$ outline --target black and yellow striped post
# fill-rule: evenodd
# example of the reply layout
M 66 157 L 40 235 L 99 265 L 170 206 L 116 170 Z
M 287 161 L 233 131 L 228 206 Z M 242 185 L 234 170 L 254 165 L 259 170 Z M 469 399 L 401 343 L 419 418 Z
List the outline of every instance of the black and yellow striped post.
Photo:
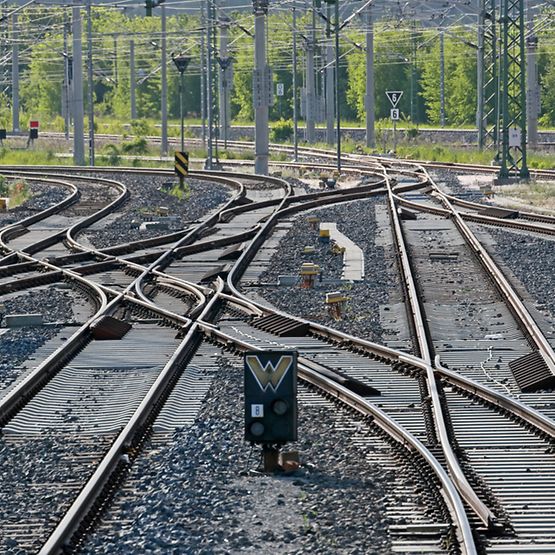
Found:
M 179 178 L 181 186 L 183 186 L 184 178 L 188 176 L 189 170 L 189 153 L 184 151 L 175 151 L 175 162 L 174 166 L 175 172 Z

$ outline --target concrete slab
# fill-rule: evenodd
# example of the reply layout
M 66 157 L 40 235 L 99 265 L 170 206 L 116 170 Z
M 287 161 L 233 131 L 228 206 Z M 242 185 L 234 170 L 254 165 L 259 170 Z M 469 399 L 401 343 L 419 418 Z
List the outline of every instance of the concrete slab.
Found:
M 43 319 L 42 314 L 38 313 L 33 313 L 31 314 L 13 314 L 5 315 L 4 319 L 6 327 L 11 328 L 17 327 L 38 326 L 43 326 Z
M 345 249 L 343 256 L 343 264 L 342 279 L 350 281 L 362 281 L 364 278 L 364 255 L 362 250 L 356 244 L 337 229 L 337 224 L 332 222 L 320 222 L 320 229 L 328 229 L 330 233 L 330 240 L 334 240 L 339 246 Z

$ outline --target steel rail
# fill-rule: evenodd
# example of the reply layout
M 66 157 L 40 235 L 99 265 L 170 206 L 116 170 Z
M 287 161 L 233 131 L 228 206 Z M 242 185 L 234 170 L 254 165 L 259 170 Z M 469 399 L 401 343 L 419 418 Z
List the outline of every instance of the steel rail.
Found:
M 100 292 L 99 296 L 102 297 L 102 305 L 99 306 L 99 310 L 108 304 L 108 296 L 115 297 L 121 295 L 121 292 L 106 285 L 96 283 L 90 280 L 85 279 L 82 274 L 77 271 L 79 269 L 69 269 L 61 268 L 46 260 L 36 260 L 30 255 L 22 255 L 30 261 L 34 261 L 39 265 L 57 274 L 71 282 L 74 281 L 83 287 L 92 289 Z M 190 325 L 191 319 L 177 314 L 160 307 L 153 307 L 151 303 L 146 303 L 129 293 L 124 293 L 121 299 L 122 301 L 142 307 L 157 313 L 164 318 L 177 325 Z M 154 273 L 164 279 L 169 283 L 178 288 L 184 290 L 187 294 L 191 294 L 197 297 L 198 301 L 197 307 L 203 306 L 206 302 L 206 297 L 198 286 L 155 271 Z M 93 317 L 96 319 L 103 314 L 98 313 Z M 138 265 L 137 270 L 142 269 Z M 112 263 L 116 264 L 115 259 Z
M 211 301 L 213 302 L 217 295 L 214 297 L 213 298 Z M 256 305 L 251 305 L 254 306 Z M 266 227 L 265 225 L 264 227 Z M 268 222 L 267 221 L 267 223 L 268 223 Z M 261 229 L 261 231 L 262 231 L 262 230 Z M 253 242 L 254 242 L 254 241 L 253 240 Z M 203 312 L 204 312 L 204 311 L 203 310 Z
M 474 511 L 478 514 L 480 518 L 486 525 L 491 526 L 495 524 L 495 517 L 491 511 L 479 500 L 460 469 L 458 463 L 455 465 L 452 457 L 447 457 L 448 463 L 451 471 L 455 476 L 456 484 L 460 487 L 464 497 L 470 501 Z M 422 368 L 428 376 L 434 376 L 434 371 L 431 360 L 425 361 L 414 360 L 412 365 Z M 234 278 L 234 271 L 228 277 L 228 285 L 235 295 L 245 300 L 244 295 L 240 294 L 234 286 L 233 282 Z M 484 399 L 492 398 L 490 392 L 485 388 L 476 387 L 476 390 L 482 393 Z M 256 307 L 266 313 L 270 312 L 279 313 L 279 311 L 270 311 L 265 307 L 249 302 L 249 304 Z M 442 433 L 442 441 L 443 445 L 449 445 L 448 436 Z M 269 221 L 265 227 L 260 231 L 260 235 L 264 235 L 267 229 L 271 227 L 271 221 Z M 435 410 L 435 415 L 442 419 L 441 408 Z M 400 356 L 399 360 L 408 360 L 402 353 L 395 353 Z M 251 244 L 251 246 L 257 242 L 255 238 Z M 314 330 L 318 327 L 311 323 Z M 437 403 L 437 397 L 435 407 L 441 407 Z M 248 253 L 244 251 L 245 259 Z M 238 263 L 234 270 L 241 265 Z M 447 449 L 451 450 L 450 445 Z M 357 340 L 352 343 L 356 344 Z M 534 417 L 530 420 L 534 421 Z
M 474 210 L 483 210 L 491 207 L 491 205 L 487 205 L 459 198 L 455 196 L 444 193 L 445 197 L 449 199 L 452 204 L 462 206 Z M 519 209 L 515 209 L 518 213 L 518 217 L 524 219 L 535 221 L 540 221 L 544 223 L 548 223 L 555 224 L 555 216 L 551 216 L 546 214 L 536 213 L 523 211 Z
M 551 373 L 555 375 L 555 351 L 507 279 L 464 221 L 458 211 L 454 209 L 451 203 L 428 175 L 429 180 L 438 196 L 449 211 L 454 222 L 461 234 L 476 256 L 502 295 L 507 301 L 517 319 L 530 338 L 533 344 L 537 349 Z
M 104 292 L 94 282 L 89 283 L 102 299 L 101 308 L 59 348 L 36 368 L 4 397 L 0 401 L 0 422 L 6 421 L 15 410 L 26 402 L 40 386 L 48 380 L 51 375 L 55 374 L 64 361 L 72 358 L 84 345 L 88 339 L 91 327 L 100 317 L 113 314 L 117 308 L 128 297 L 134 297 L 133 290 L 141 291 L 140 287 L 134 287 L 140 282 L 140 278 L 149 274 L 152 270 L 156 269 L 157 263 L 155 262 L 147 269 L 142 269 L 141 273 L 124 291 L 118 292 L 112 300 L 108 301 Z M 218 211 L 204 222 L 200 223 L 196 228 L 201 228 L 209 222 L 217 221 Z M 225 206 L 235 201 L 237 197 L 244 195 L 244 188 L 241 183 L 236 182 L 239 186 L 239 192 Z M 44 266 L 48 266 L 56 270 L 62 270 L 45 261 L 41 261 Z M 149 307 L 154 306 L 148 298 L 141 300 Z M 29 257 L 29 261 L 38 262 L 35 258 Z M 68 276 L 72 274 L 70 270 L 64 270 Z M 158 260 L 163 260 L 166 255 L 161 255 Z
M 244 185 L 240 183 L 240 190 L 238 194 L 229 201 L 217 212 L 208 217 L 206 220 L 197 226 L 157 259 L 148 266 L 133 284 L 133 288 L 138 296 L 142 298 L 145 302 L 151 302 L 144 294 L 142 290 L 143 281 L 146 280 L 150 272 L 155 269 L 163 269 L 171 263 L 173 255 L 178 248 L 189 245 L 204 230 L 209 228 L 220 220 L 220 216 L 230 207 L 235 203 L 238 198 L 244 196 L 245 192 Z M 274 183 L 286 188 L 286 193 L 291 190 L 289 184 L 282 180 L 278 180 L 274 178 Z M 210 177 L 212 180 L 212 172 L 209 172 Z M 259 179 L 263 176 L 256 176 Z
M 80 193 L 77 187 L 72 183 L 65 181 L 24 176 L 25 178 L 35 182 L 55 184 L 70 190 L 71 194 L 55 205 L 47 208 L 39 212 L 12 224 L 4 227 L 0 230 L 0 248 L 11 253 L 0 260 L 1 265 L 7 260 L 14 257 L 14 252 L 9 247 L 6 242 L 11 232 L 24 228 L 22 231 L 25 231 L 26 226 L 31 225 L 46 218 L 62 209 L 74 204 L 79 201 Z M 23 175 L 17 175 L 12 178 L 23 177 Z
M 120 465 L 126 465 L 125 456 L 133 453 L 137 435 L 144 435 L 148 426 L 164 397 L 169 394 L 172 382 L 176 379 L 180 367 L 186 363 L 201 335 L 198 329 L 200 325 L 196 322 L 192 322 L 182 342 L 165 366 L 131 417 L 128 423 L 117 437 L 108 452 L 103 459 L 41 549 L 38 555 L 53 555 L 67 547 L 78 527 L 93 507 L 94 503 L 102 493 L 106 485 Z M 199 316 L 199 320 L 210 314 L 216 300 L 218 291 L 222 290 L 224 286 L 223 280 L 219 280 L 216 295 L 208 302 Z
M 432 397 L 432 405 L 436 427 L 440 437 L 440 443 L 444 453 L 450 470 L 453 476 L 456 486 L 478 516 L 489 528 L 495 521 L 494 515 L 479 499 L 466 479 L 450 446 L 442 412 L 430 358 L 429 353 L 424 362 L 424 370 L 427 376 L 430 393 Z M 289 212 L 290 208 L 282 210 L 278 209 L 266 223 L 255 238 L 244 252 L 228 275 L 227 281 L 229 287 L 233 294 L 241 298 L 246 299 L 235 287 L 235 281 L 239 279 L 238 274 L 242 272 L 254 254 L 265 239 L 269 231 L 282 214 Z M 423 322 L 419 310 L 415 312 L 415 306 L 411 304 L 411 308 L 415 313 L 414 316 L 423 328 Z M 422 338 L 426 347 L 424 353 L 428 351 L 426 339 Z M 384 181 L 389 185 L 387 176 L 384 171 Z M 414 294 L 416 300 L 416 292 L 412 283 Z
M 417 453 L 429 466 L 436 476 L 443 489 L 445 502 L 452 517 L 461 552 L 466 555 L 473 555 L 477 553 L 472 531 L 465 509 L 458 491 L 444 469 L 434 456 L 420 441 L 381 410 L 377 406 L 351 391 L 299 362 L 298 369 L 299 378 L 323 391 L 366 417 L 371 417 L 373 422 L 378 426 L 392 439 L 410 452 Z M 208 323 L 201 321 L 200 325 L 207 337 L 216 338 L 227 346 L 233 346 L 242 350 L 248 350 L 261 351 L 260 347 L 253 345 L 222 332 Z
M 154 269 L 152 274 L 164 279 L 167 284 L 172 284 L 177 287 L 195 295 L 198 299 L 197 305 L 194 310 L 197 311 L 206 303 L 206 298 L 198 286 L 160 272 Z M 71 231 L 74 231 L 76 226 L 74 226 L 68 230 L 68 241 L 74 248 L 78 248 L 90 253 L 96 257 L 102 257 L 111 264 L 116 264 L 120 263 L 140 272 L 144 270 L 144 268 L 127 260 L 104 255 L 101 251 L 85 247 L 73 238 Z M 124 296 L 127 301 L 136 303 L 144 307 L 157 308 L 144 294 L 142 299 L 137 299 L 129 293 L 125 291 Z M 112 295 L 117 296 L 118 292 L 107 287 L 103 287 L 104 290 Z M 47 264 L 42 264 L 43 267 L 54 268 L 54 266 Z M 180 323 L 189 321 L 185 318 L 179 318 Z M 241 190 L 241 184 L 235 181 L 235 185 Z M 252 209 L 256 209 L 256 203 L 252 203 Z M 76 275 L 66 271 L 64 275 Z M 223 242 L 229 242 L 229 238 L 224 238 Z M 165 316 L 170 318 L 170 313 L 166 313 Z M 229 185 L 229 180 L 224 181 Z M 239 233 L 239 238 L 243 238 Z M 32 277 L 28 279 L 32 282 Z M 83 222 L 80 223 L 75 225 L 81 225 Z M 205 176 L 199 176 L 205 179 Z M 176 247 L 182 249 L 185 247 Z M 82 266 L 79 270 L 83 270 Z
M 497 519 L 493 513 L 480 499 L 468 481 L 451 446 L 432 363 L 430 344 L 420 300 L 418 295 L 411 265 L 392 189 L 386 173 L 386 178 L 388 182 L 388 199 L 390 216 L 393 226 L 395 240 L 399 257 L 400 267 L 408 297 L 408 303 L 407 310 L 413 322 L 413 328 L 416 335 L 419 353 L 425 364 L 425 371 L 428 390 L 431 400 L 431 407 L 440 446 L 443 452 L 449 472 L 460 494 L 483 523 L 489 528 L 495 525 Z
M 70 185 L 77 190 L 77 195 L 75 194 L 59 203 L 43 211 L 6 228 L 3 232 L 0 232 L 0 244 L 7 250 L 12 250 L 3 240 L 3 234 L 9 233 L 11 229 L 17 228 L 23 225 L 29 225 L 43 220 L 53 214 L 61 212 L 64 208 L 77 203 L 80 196 L 78 189 L 75 185 L 65 182 L 59 181 L 60 177 L 68 178 L 67 176 L 56 174 L 43 173 L 46 177 L 55 178 L 56 181 L 44 179 L 29 178 L 27 172 L 19 172 L 21 176 L 25 176 L 28 179 L 41 182 L 46 181 L 61 184 Z M 91 223 L 97 221 L 105 215 L 123 203 L 129 194 L 127 188 L 121 183 L 116 181 L 99 178 L 86 177 L 78 179 L 85 181 L 92 181 L 96 183 L 102 183 L 114 188 L 120 193 L 116 199 L 91 215 L 80 220 Z M 39 241 L 26 247 L 20 251 L 14 251 L 4 259 L 4 264 L 9 257 L 17 257 L 17 252 L 24 252 L 29 254 L 33 254 L 58 242 L 65 237 L 67 232 L 70 228 L 65 228 Z
M 196 324 L 192 324 L 181 349 L 176 352 L 145 398 L 129 423 L 117 439 L 110 451 L 96 471 L 93 477 L 87 484 L 64 517 L 41 551 L 41 553 L 50 553 L 60 548 L 68 539 L 76 528 L 77 524 L 92 505 L 94 499 L 96 499 L 112 472 L 120 463 L 122 455 L 126 453 L 123 448 L 130 448 L 130 440 L 145 420 L 145 411 L 150 414 L 167 383 L 175 358 L 182 353 L 196 328 Z M 206 316 L 215 302 L 217 294 L 205 306 L 200 317 Z M 115 304 L 119 296 L 106 306 L 106 311 Z M 223 290 L 223 283 L 220 279 L 218 291 Z M 291 192 L 290 185 L 287 194 Z
M 547 235 L 555 235 L 555 228 L 549 224 L 545 225 L 529 223 L 521 221 L 504 219 L 490 216 L 460 212 L 460 216 L 467 221 L 471 221 L 485 225 L 491 225 L 497 227 L 502 227 L 511 228 Z M 426 212 L 448 217 L 451 215 L 448 209 L 418 203 L 404 198 L 395 194 L 395 200 L 400 204 L 409 208 L 412 208 L 421 212 Z
M 438 162 L 423 160 L 414 160 L 407 163 L 415 163 L 429 168 L 446 169 L 453 169 L 465 172 L 477 172 L 491 174 L 497 174 L 499 167 L 477 164 L 469 164 L 450 162 Z M 405 160 L 390 158 L 385 156 L 350 153 L 343 153 L 342 158 L 347 162 L 361 162 L 366 164 L 375 162 L 382 163 L 401 163 Z M 330 150 L 313 147 L 299 146 L 298 148 L 299 152 L 308 155 L 325 157 L 326 158 L 335 159 L 336 154 Z M 292 154 L 294 150 L 293 146 L 280 143 L 269 143 L 272 150 L 277 152 L 281 151 L 287 153 Z M 551 178 L 555 177 L 555 170 L 543 170 L 530 168 L 531 174 L 536 177 L 542 177 Z M 234 146 L 238 149 L 252 149 L 254 143 L 250 141 L 228 141 L 228 146 Z M 98 135 L 111 139 L 121 139 L 120 135 Z M 147 140 L 155 141 L 160 140 L 158 136 L 147 137 Z M 223 142 L 219 140 L 218 144 L 223 146 Z M 192 141 L 202 141 L 199 139 L 192 139 Z M 342 169 L 348 169 L 348 166 Z M 59 166 L 63 168 L 66 166 Z
M 221 295 L 226 301 L 231 302 L 251 314 L 274 314 L 293 319 L 308 326 L 313 333 L 339 343 L 346 347 L 350 346 L 359 347 L 366 351 L 387 359 L 396 360 L 422 370 L 427 370 L 426 362 L 419 358 L 407 354 L 401 351 L 359 338 L 303 318 L 295 317 L 276 309 L 271 309 L 247 297 L 237 289 L 235 285 L 240 278 L 239 269 L 234 270 L 228 275 L 227 284 L 231 292 L 231 295 Z M 452 385 L 457 386 L 464 384 L 466 389 L 482 401 L 503 407 L 511 412 L 539 431 L 555 437 L 553 427 L 554 423 L 531 408 L 519 409 L 513 412 L 510 407 L 519 408 L 523 404 L 514 405 L 511 397 L 495 391 L 484 385 L 467 378 L 461 377 L 449 371 L 434 367 L 435 372 Z M 272 219 L 277 218 L 285 214 L 283 210 L 277 212 L 264 226 L 241 257 L 245 261 L 249 256 L 248 251 L 252 249 L 256 250 L 255 245 L 262 242 L 272 227 Z M 240 258 L 235 268 L 239 266 Z
M 441 365 L 440 356 L 436 354 L 434 365 L 436 374 L 437 374 L 450 385 L 471 395 L 479 398 L 483 401 L 501 409 L 505 410 L 518 417 L 527 424 L 531 424 L 535 429 L 549 437 L 551 441 L 555 440 L 555 421 L 517 399 L 512 398 L 505 394 L 500 393 L 492 389 L 485 385 L 478 384 L 472 380 L 461 375 Z
M 96 284 L 66 270 L 68 277 L 81 283 L 92 290 L 97 295 L 100 305 L 96 313 L 92 316 L 69 337 L 67 341 L 50 355 L 31 372 L 11 389 L 0 400 L 0 424 L 4 424 L 18 407 L 22 406 L 44 382 L 48 380 L 50 375 L 53 375 L 64 361 L 74 356 L 84 345 L 86 341 L 86 335 L 90 327 L 109 306 L 107 297 L 103 290 Z

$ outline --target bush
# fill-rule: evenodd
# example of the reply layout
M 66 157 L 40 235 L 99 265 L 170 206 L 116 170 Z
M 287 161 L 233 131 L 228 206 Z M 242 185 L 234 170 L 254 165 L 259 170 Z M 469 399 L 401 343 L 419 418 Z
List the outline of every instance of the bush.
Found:
M 0 176 L 0 197 L 8 197 L 9 195 L 9 185 L 6 180 L 5 176 L 1 175 Z
M 48 126 L 49 129 L 53 131 L 59 132 L 63 132 L 65 129 L 65 121 L 63 117 L 59 115 L 56 115 L 51 121 Z
M 277 142 L 283 142 L 290 141 L 293 135 L 293 122 L 290 120 L 285 120 L 281 119 L 275 123 L 271 130 L 270 137 L 272 141 Z
M 132 134 L 136 136 L 145 136 L 151 134 L 151 128 L 149 122 L 143 119 L 139 119 L 131 121 L 131 126 Z
M 406 135 L 409 140 L 415 139 L 419 134 L 419 132 L 418 128 L 414 127 L 409 127 L 406 131 Z
M 128 154 L 143 155 L 148 153 L 148 145 L 147 140 L 143 137 L 137 137 L 131 141 L 122 143 L 121 149 L 122 153 Z
M 120 152 L 117 146 L 113 144 L 106 144 L 101 148 L 101 153 L 106 159 L 108 165 L 113 166 L 119 165 L 120 157 Z

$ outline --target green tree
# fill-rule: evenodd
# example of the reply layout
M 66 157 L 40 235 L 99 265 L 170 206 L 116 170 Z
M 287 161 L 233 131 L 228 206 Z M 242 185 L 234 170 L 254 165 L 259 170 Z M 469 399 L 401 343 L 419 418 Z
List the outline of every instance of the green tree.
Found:
M 447 123 L 453 125 L 460 125 L 474 123 L 476 115 L 476 50 L 464 42 L 465 38 L 471 41 L 471 37 L 465 37 L 462 32 L 457 32 L 460 38 L 444 37 L 445 82 L 445 110 Z M 439 36 L 436 32 L 427 34 L 428 42 L 431 45 L 423 55 L 421 84 L 422 88 L 421 95 L 425 102 L 427 116 L 429 121 L 436 125 L 440 123 L 440 57 Z
M 383 31 L 383 25 L 377 25 L 375 30 L 374 49 L 374 81 L 375 111 L 377 119 L 389 118 L 391 106 L 385 93 L 388 89 L 405 92 L 398 106 L 402 113 L 410 114 L 410 55 L 409 33 L 397 31 Z M 347 101 L 360 120 L 364 120 L 365 114 L 364 100 L 366 92 L 366 55 L 365 51 L 356 50 L 347 55 L 348 73 L 348 82 L 346 95 Z M 364 39 L 362 35 L 354 34 L 349 37 L 356 42 L 361 44 Z

